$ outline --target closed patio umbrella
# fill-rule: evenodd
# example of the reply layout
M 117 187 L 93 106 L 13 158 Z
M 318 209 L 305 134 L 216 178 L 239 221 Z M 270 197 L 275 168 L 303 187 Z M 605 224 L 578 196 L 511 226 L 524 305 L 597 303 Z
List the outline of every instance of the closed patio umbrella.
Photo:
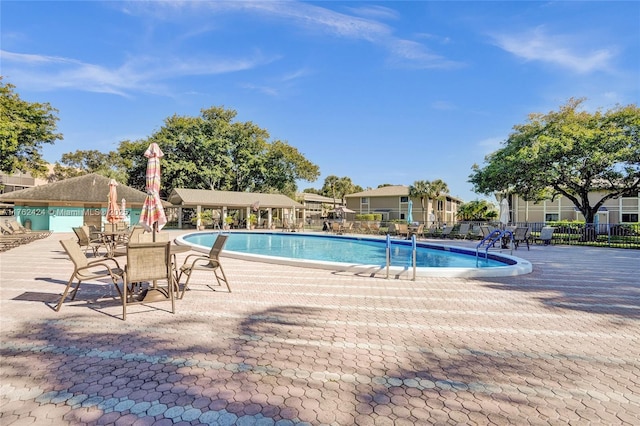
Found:
M 409 200 L 408 203 L 408 210 L 407 219 L 407 223 L 410 224 L 413 222 L 412 212 L 413 204 L 412 200 Z
M 509 204 L 507 198 L 505 198 L 507 197 L 503 198 L 500 204 L 500 213 L 499 218 L 500 222 L 504 225 L 507 225 L 509 222 Z
M 161 180 L 160 159 L 164 154 L 156 143 L 152 143 L 145 152 L 145 156 L 148 160 L 146 172 L 146 189 L 147 195 L 142 208 L 140 219 L 140 224 L 148 231 L 153 231 L 153 239 L 155 242 L 155 232 L 159 232 L 167 222 L 166 217 L 159 194 Z
M 106 219 L 108 223 L 114 223 L 119 221 L 123 218 L 119 210 L 118 202 L 117 197 L 117 188 L 116 188 L 118 184 L 115 179 L 111 179 L 109 183 L 109 191 L 107 211 L 106 215 Z

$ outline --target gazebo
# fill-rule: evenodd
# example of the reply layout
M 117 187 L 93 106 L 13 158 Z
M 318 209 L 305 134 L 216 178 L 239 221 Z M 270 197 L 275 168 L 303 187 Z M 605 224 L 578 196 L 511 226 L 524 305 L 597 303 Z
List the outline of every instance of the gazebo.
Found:
M 251 215 L 256 215 L 258 226 L 268 228 L 289 225 L 295 225 L 297 218 L 296 210 L 304 210 L 304 205 L 282 194 L 274 194 L 243 192 L 194 189 L 180 188 L 174 188 L 168 198 L 168 201 L 179 209 L 178 214 L 179 221 L 178 226 L 182 227 L 183 221 L 192 215 L 185 212 L 189 208 L 197 218 L 206 209 L 218 212 L 223 226 L 230 222 L 242 227 L 249 229 L 251 225 L 250 220 Z

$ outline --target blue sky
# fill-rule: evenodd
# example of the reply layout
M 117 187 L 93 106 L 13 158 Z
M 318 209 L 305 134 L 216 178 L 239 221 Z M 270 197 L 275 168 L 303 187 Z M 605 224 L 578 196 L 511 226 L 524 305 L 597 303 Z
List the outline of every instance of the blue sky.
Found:
M 618 104 L 637 104 L 640 96 L 640 2 L 521 2 L 323 1 L 319 2 L 235 1 L 61 2 L 1 1 L 1 72 L 5 82 L 14 84 L 20 97 L 31 102 L 48 102 L 59 110 L 59 128 L 65 139 L 43 149 L 46 159 L 55 163 L 63 153 L 96 148 L 105 152 L 115 149 L 120 141 L 145 138 L 161 127 L 164 119 L 174 114 L 196 117 L 204 107 L 219 106 L 236 110 L 238 121 L 251 121 L 269 131 L 272 139 L 285 140 L 321 168 L 321 178 L 314 182 L 299 182 L 299 189 L 321 187 L 326 175 L 347 176 L 364 188 L 386 183 L 408 185 L 417 180 L 444 179 L 452 194 L 468 201 L 478 198 L 467 181 L 474 163 L 482 164 L 485 155 L 499 148 L 515 124 L 525 123 L 528 113 L 554 111 L 571 97 L 587 97 L 587 109 L 609 109 Z

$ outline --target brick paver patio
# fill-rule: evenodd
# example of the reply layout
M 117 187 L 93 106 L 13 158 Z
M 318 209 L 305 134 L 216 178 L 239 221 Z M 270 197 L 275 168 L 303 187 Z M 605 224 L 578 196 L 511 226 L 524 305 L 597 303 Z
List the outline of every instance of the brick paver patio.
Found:
M 124 323 L 113 286 L 84 283 L 75 301 L 66 303 L 58 314 L 52 309 L 73 269 L 57 240 L 73 235 L 55 234 L 0 254 L 0 308 L 2 337 L 0 347 L 0 424 L 218 425 L 257 425 L 568 424 L 640 425 L 640 251 L 560 246 L 536 246 L 513 253 L 533 262 L 534 272 L 525 276 L 489 279 L 419 278 L 416 282 L 318 270 L 223 259 L 233 292 L 214 292 L 197 285 L 178 302 L 175 316 L 164 310 L 165 304 L 133 307 Z

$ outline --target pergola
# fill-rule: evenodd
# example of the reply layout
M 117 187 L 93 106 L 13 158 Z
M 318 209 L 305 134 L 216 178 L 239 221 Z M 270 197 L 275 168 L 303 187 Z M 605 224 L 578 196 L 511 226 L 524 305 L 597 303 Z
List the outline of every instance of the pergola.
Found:
M 254 212 L 259 218 L 261 212 L 267 211 L 266 227 L 270 228 L 274 227 L 274 212 L 282 213 L 278 217 L 285 218 L 289 217 L 293 226 L 297 219 L 296 210 L 302 210 L 304 215 L 304 206 L 283 194 L 274 194 L 226 191 L 179 188 L 174 188 L 168 198 L 168 201 L 174 206 L 178 208 L 179 227 L 182 227 L 183 215 L 182 209 L 188 208 L 195 209 L 198 215 L 205 209 L 213 209 L 220 210 L 222 223 L 225 223 L 230 210 L 238 210 L 246 222 L 246 228 L 250 229 L 249 216 Z

